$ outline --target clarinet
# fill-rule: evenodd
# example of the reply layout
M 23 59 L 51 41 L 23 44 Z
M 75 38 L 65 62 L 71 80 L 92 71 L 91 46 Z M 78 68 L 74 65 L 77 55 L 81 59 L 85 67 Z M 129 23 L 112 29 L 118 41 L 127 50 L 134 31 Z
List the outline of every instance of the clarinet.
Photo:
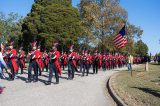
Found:
M 105 56 L 103 56 L 103 60 L 105 63 L 106 59 Z
M 71 53 L 68 58 L 68 61 L 72 60 L 73 56 L 72 57 L 72 53 Z
M 35 51 L 34 51 L 30 53 L 29 52 L 29 57 L 30 61 L 34 60 L 32 59 L 34 55 Z
M 12 50 L 11 50 L 8 55 L 8 58 L 11 59 L 10 57 L 12 53 Z
M 94 55 L 93 61 L 96 62 L 97 56 L 98 55 Z
M 34 52 L 32 52 L 30 57 L 31 61 L 34 55 Z
M 110 62 L 110 54 L 108 57 L 108 62 Z
M 96 57 L 96 62 L 98 62 L 99 61 L 98 54 Z
M 86 56 L 84 54 L 82 58 L 83 63 L 87 62 L 86 61 Z
M 20 60 L 20 53 L 17 54 L 17 59 Z
M 56 60 L 51 58 L 56 57 L 54 56 L 56 55 L 54 51 L 51 55 L 51 56 L 50 60 L 53 61 L 51 60 Z
M 89 56 L 87 54 L 86 61 L 86 62 L 89 61 Z

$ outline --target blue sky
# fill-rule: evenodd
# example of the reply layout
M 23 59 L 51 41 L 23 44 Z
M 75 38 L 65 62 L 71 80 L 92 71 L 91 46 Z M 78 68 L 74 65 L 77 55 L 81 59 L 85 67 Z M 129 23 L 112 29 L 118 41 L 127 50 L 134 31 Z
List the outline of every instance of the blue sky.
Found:
M 128 11 L 128 18 L 129 22 L 137 26 L 140 26 L 143 31 L 144 31 L 142 36 L 142 40 L 147 44 L 149 48 L 149 52 L 151 52 L 153 54 L 160 52 L 160 41 L 159 43 L 160 37 L 160 5 L 160 0 L 121 0 L 120 5 Z
M 120 3 L 120 5 L 128 11 L 128 21 L 133 24 L 137 26 L 140 26 L 144 31 L 142 36 L 142 40 L 147 44 L 149 48 L 149 52 L 150 52 L 153 54 L 160 52 L 160 41 L 159 43 L 160 35 L 160 7 L 157 6 L 160 6 L 160 0 L 121 0 Z M 26 16 L 28 12 L 29 13 L 34 0 L 0 0 L 0 11 L 1 11 L 7 14 L 11 12 L 15 12 L 19 14 L 19 15 Z M 79 0 L 71 0 L 73 1 L 73 5 L 75 6 L 81 1 Z

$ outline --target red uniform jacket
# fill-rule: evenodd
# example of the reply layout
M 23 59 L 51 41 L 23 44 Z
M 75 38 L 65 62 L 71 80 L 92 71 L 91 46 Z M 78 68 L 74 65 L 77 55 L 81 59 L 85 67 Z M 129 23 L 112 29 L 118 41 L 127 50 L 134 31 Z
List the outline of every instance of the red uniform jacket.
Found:
M 54 61 L 56 65 L 56 67 L 60 75 L 62 74 L 62 72 L 59 61 L 60 56 L 60 52 L 58 51 L 52 53 L 55 54 L 56 58 L 55 57 Z
M 48 54 L 45 54 L 44 59 L 44 64 L 47 65 L 49 64 L 49 58 Z
M 118 56 L 116 56 L 118 55 L 114 56 L 115 60 L 115 65 L 119 64 L 118 63 Z
M 22 63 L 23 68 L 25 68 L 25 62 L 24 58 L 25 56 L 23 52 L 20 53 L 20 58 L 19 56 L 20 60 L 21 64 Z
M 43 65 L 42 56 L 43 56 L 42 52 L 39 51 L 38 56 L 38 62 L 39 66 L 41 69 L 42 72 Z
M 67 63 L 67 55 L 65 54 L 63 54 L 62 57 L 64 60 L 63 64 L 66 65 Z
M 120 64 L 123 65 L 123 56 L 121 54 L 120 59 Z
M 16 55 L 17 53 L 15 49 L 12 49 L 11 51 L 11 55 L 10 56 L 11 62 L 13 66 L 14 72 L 17 72 L 18 70 L 18 66 L 16 60 Z
M 38 65 L 38 61 L 39 51 L 37 50 L 33 51 L 32 49 L 30 52 L 31 55 L 34 55 L 30 58 L 36 60 L 36 61 Z
M 92 62 L 92 57 L 93 56 L 89 55 L 89 63 L 91 66 Z
M 69 58 L 69 56 L 72 57 L 73 57 L 72 61 L 74 65 L 75 69 L 76 67 L 76 52 L 71 52 L 73 53 L 69 53 L 68 56 Z
M 109 55 L 109 61 L 111 67 L 112 65 L 112 59 L 113 59 L 112 55 Z
M 84 55 L 83 54 L 82 59 L 84 59 L 84 61 L 88 64 L 90 64 L 90 60 L 89 55 Z
M 100 55 L 98 56 L 99 60 L 98 68 L 100 69 L 102 65 L 102 55 Z
M 107 54 L 106 59 L 106 67 L 110 66 L 109 65 L 109 61 L 107 60 L 109 60 L 109 56 Z

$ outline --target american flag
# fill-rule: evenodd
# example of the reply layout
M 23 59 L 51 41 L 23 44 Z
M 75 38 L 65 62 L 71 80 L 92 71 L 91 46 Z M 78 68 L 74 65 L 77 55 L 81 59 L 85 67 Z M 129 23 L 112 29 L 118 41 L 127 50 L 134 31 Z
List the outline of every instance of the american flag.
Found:
M 125 29 L 125 24 L 124 26 L 119 32 L 117 36 L 116 35 L 113 41 L 117 47 L 118 48 L 120 49 L 124 47 L 127 43 L 127 39 L 125 35 L 126 34 Z

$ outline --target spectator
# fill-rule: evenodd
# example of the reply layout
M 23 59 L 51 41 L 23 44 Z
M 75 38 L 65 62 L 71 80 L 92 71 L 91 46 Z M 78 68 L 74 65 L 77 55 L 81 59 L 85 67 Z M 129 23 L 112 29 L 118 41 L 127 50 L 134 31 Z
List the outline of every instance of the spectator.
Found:
M 7 66 L 3 59 L 3 57 L 1 51 L 1 47 L 0 50 L 0 80 L 2 76 L 2 67 L 1 69 L 2 65 L 7 69 Z M 6 87 L 3 87 L 1 84 L 0 87 L 0 94 L 4 91 L 2 90 Z
M 128 71 L 131 71 L 132 69 L 133 60 L 133 56 L 129 53 L 127 58 L 128 62 Z
M 158 56 L 158 64 L 160 64 L 160 56 Z

